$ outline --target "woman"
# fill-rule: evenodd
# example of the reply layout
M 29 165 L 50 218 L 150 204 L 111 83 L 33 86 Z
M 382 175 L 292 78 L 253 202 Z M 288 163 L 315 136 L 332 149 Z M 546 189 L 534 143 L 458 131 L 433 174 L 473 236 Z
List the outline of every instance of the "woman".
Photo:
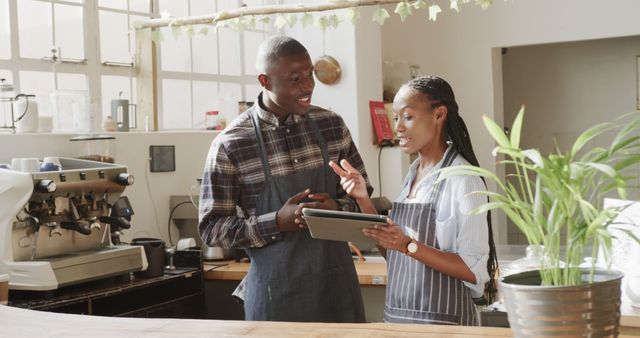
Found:
M 403 85 L 394 98 L 393 109 L 400 147 L 407 153 L 418 153 L 418 158 L 411 166 L 400 193 L 393 206 L 387 225 L 364 229 L 365 234 L 375 240 L 388 263 L 388 279 L 384 319 L 388 322 L 449 324 L 460 325 L 479 325 L 478 315 L 473 301 L 490 301 L 495 290 L 494 274 L 497 264 L 489 214 L 469 215 L 470 211 L 486 203 L 486 197 L 471 192 L 485 189 L 484 182 L 478 176 L 457 176 L 438 182 L 436 170 L 453 165 L 470 164 L 479 166 L 473 151 L 466 126 L 459 114 L 453 91 L 449 84 L 441 78 L 431 76 L 414 79 Z M 334 162 L 329 164 L 341 178 L 341 183 L 346 192 L 355 199 L 364 213 L 377 213 L 369 197 L 363 177 L 344 159 L 340 166 Z

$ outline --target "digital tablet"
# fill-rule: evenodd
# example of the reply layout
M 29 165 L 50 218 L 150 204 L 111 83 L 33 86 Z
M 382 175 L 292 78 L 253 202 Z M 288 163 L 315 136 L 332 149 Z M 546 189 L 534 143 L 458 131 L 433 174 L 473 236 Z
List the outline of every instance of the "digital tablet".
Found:
M 303 208 L 302 213 L 312 237 L 318 239 L 342 241 L 352 242 L 357 247 L 362 250 L 366 250 L 375 246 L 375 241 L 362 233 L 362 229 L 366 227 L 370 227 L 376 224 L 387 224 L 387 217 L 382 215 L 376 215 L 348 212 L 317 209 Z

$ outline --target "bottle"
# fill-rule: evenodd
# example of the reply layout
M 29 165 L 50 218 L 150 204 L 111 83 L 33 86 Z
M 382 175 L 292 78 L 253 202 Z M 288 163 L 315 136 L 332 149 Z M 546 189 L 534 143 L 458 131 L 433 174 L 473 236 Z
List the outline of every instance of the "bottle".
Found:
M 219 128 L 219 111 L 215 110 L 211 111 L 207 111 L 205 114 L 205 129 L 210 130 L 215 130 Z

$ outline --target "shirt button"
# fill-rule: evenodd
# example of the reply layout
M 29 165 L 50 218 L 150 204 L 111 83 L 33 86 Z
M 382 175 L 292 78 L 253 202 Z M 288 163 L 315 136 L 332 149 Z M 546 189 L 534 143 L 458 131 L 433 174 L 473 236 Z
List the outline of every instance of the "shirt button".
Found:
M 290 129 L 287 128 L 286 131 L 288 133 L 290 133 Z
M 276 236 L 272 236 L 272 239 L 275 240 L 276 238 Z
M 298 163 L 298 159 L 294 159 L 294 163 Z

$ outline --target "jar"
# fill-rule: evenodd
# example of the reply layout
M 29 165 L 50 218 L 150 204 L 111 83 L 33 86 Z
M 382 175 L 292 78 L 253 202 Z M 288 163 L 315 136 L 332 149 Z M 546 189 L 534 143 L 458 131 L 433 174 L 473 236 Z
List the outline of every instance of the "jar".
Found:
M 80 159 L 109 163 L 115 163 L 115 137 L 106 135 L 85 135 L 71 138 L 70 141 L 74 143 L 74 151 L 77 155 L 75 156 Z
M 220 124 L 220 120 L 219 111 L 215 110 L 213 111 L 207 111 L 205 114 L 205 129 L 210 130 L 215 130 L 219 129 Z

